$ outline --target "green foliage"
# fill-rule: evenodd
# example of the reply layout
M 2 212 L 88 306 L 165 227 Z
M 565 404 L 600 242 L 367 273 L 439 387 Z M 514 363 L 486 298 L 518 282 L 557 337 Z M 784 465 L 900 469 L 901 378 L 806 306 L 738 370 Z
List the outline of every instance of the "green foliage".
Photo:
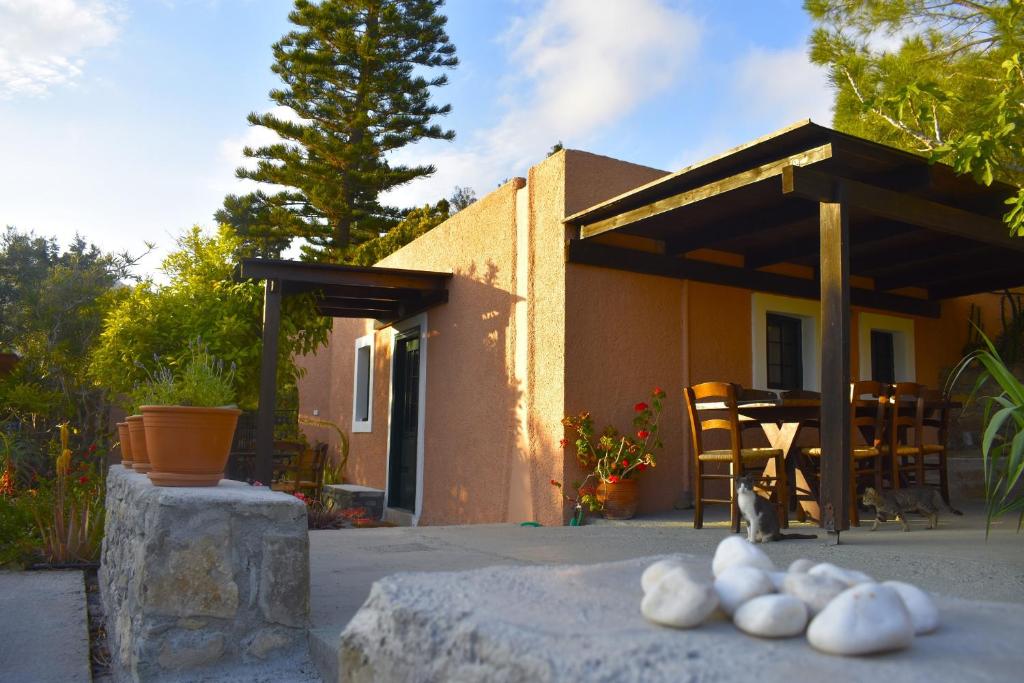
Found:
M 223 362 L 210 354 L 205 344 L 199 339 L 190 344 L 190 356 L 183 362 L 177 375 L 168 367 L 160 365 L 155 372 L 133 392 L 132 398 L 137 410 L 144 405 L 166 405 L 208 407 L 221 407 L 233 404 L 235 399 L 234 380 L 235 368 L 231 367 L 225 371 Z
M 276 222 L 286 232 L 307 238 L 304 254 L 311 258 L 340 260 L 350 247 L 374 238 L 394 225 L 400 214 L 378 202 L 380 193 L 434 172 L 434 166 L 391 164 L 389 154 L 421 139 L 452 140 L 455 134 L 431 121 L 450 112 L 450 106 L 431 103 L 431 89 L 446 85 L 447 77 L 431 75 L 436 69 L 456 67 L 458 61 L 444 29 L 447 19 L 438 12 L 444 0 L 297 0 L 288 20 L 296 27 L 273 45 L 273 71 L 283 80 L 283 87 L 270 92 L 271 99 L 297 116 L 286 118 L 270 113 L 248 115 L 250 124 L 274 130 L 282 142 L 254 149 L 246 148 L 243 154 L 256 161 L 255 167 L 240 167 L 236 172 L 237 177 L 287 188 L 275 194 L 228 198 L 220 216 L 247 235 L 267 235 L 273 231 L 274 217 L 288 212 L 292 220 Z
M 68 418 L 80 426 L 89 442 L 108 437 L 110 401 L 106 391 L 90 382 L 86 370 L 91 352 L 99 337 L 106 312 L 122 295 L 121 283 L 130 277 L 137 258 L 124 254 L 106 254 L 77 236 L 63 252 L 55 240 L 8 227 L 0 236 L 0 349 L 16 351 L 22 357 L 11 375 L 0 379 L 0 420 L 11 419 L 35 431 L 43 431 Z
M 348 261 L 354 265 L 371 266 L 442 223 L 449 218 L 449 202 L 442 200 L 432 207 L 428 205 L 410 210 L 400 222 L 385 234 L 360 244 L 351 251 Z
M 972 391 L 971 400 L 975 399 L 981 390 L 992 384 L 999 392 L 980 397 L 984 407 L 983 419 L 985 426 L 982 441 L 986 505 L 986 539 L 989 534 L 992 522 L 1007 513 L 1019 513 L 1018 532 L 1024 524 L 1024 495 L 1017 486 L 1024 474 L 1024 386 L 1000 356 L 992 342 L 982 334 L 986 346 L 964 357 L 952 373 L 948 386 L 953 386 L 963 371 L 976 364 L 984 368 Z
M 836 91 L 834 126 L 840 130 L 926 155 L 951 164 L 958 172 L 970 174 L 985 185 L 999 179 L 1020 186 L 1024 177 L 1024 168 L 1019 161 L 1024 153 L 1024 75 L 1021 70 L 1021 52 L 1024 39 L 1024 2 L 1020 0 L 974 0 L 965 3 L 942 0 L 805 0 L 805 7 L 818 25 L 811 37 L 811 61 L 826 66 Z M 1010 208 L 1004 218 L 1015 235 L 1024 223 L 1024 193 L 1019 192 L 1006 200 Z M 887 39 L 892 43 L 899 37 L 899 46 L 893 50 L 879 47 Z
M 34 550 L 39 547 L 41 541 L 35 523 L 35 510 L 37 503 L 36 499 L 29 495 L 12 496 L 0 495 L 0 567 L 11 565 L 21 565 L 28 562 Z
M 227 195 L 222 208 L 215 212 L 214 218 L 218 223 L 231 226 L 241 241 L 239 251 L 241 256 L 265 258 L 281 258 L 282 252 L 288 247 L 295 236 L 303 236 L 305 232 L 305 225 L 294 213 L 286 208 L 276 205 L 270 196 L 261 191 L 243 195 Z
M 475 192 L 472 187 L 456 186 L 451 196 L 448 200 L 452 213 L 458 212 L 466 208 L 477 201 L 477 197 Z
M 210 354 L 236 369 L 233 378 L 238 405 L 251 410 L 257 403 L 262 344 L 263 283 L 235 279 L 235 261 L 243 242 L 230 228 L 222 227 L 215 236 L 207 236 L 196 226 L 179 238 L 178 250 L 168 255 L 161 268 L 167 284 L 144 281 L 127 292 L 108 314 L 90 370 L 97 383 L 125 396 L 150 378 L 161 363 L 174 372 L 185 366 L 191 355 L 190 342 L 200 337 Z M 317 314 L 313 294 L 284 297 L 282 305 L 278 366 L 278 387 L 282 396 L 293 392 L 300 373 L 292 357 L 309 353 L 326 343 L 331 321 Z

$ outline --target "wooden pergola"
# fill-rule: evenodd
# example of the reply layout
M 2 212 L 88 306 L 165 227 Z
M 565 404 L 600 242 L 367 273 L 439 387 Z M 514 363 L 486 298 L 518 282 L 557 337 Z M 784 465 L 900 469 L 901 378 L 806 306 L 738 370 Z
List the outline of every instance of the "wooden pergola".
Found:
M 270 483 L 273 471 L 273 432 L 277 377 L 278 346 L 282 297 L 307 293 L 315 294 L 317 310 L 322 315 L 332 317 L 374 319 L 380 328 L 416 314 L 448 300 L 447 284 L 453 275 L 449 273 L 263 259 L 242 259 L 239 268 L 240 278 L 265 281 L 264 306 L 259 401 L 256 430 L 255 479 Z
M 567 262 L 745 288 L 776 294 L 820 300 L 822 336 L 821 387 L 821 438 L 824 457 L 821 466 L 821 504 L 824 511 L 822 526 L 848 529 L 850 427 L 849 410 L 851 304 L 919 316 L 938 317 L 942 299 L 1024 285 L 1024 237 L 1011 236 L 1001 218 L 1005 201 L 1017 188 L 999 183 L 986 187 L 921 157 L 804 121 L 574 214 L 564 219 L 572 234 L 567 246 Z M 712 262 L 693 252 L 704 248 L 732 254 L 735 266 Z M 803 265 L 808 278 L 781 273 L 778 264 Z

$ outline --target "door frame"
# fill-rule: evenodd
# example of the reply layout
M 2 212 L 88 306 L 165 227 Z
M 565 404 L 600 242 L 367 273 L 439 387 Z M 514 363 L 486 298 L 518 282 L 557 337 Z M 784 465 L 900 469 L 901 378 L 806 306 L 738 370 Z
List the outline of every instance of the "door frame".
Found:
M 395 323 L 391 326 L 388 392 L 387 437 L 384 503 L 385 508 L 390 508 L 389 493 L 390 485 L 391 439 L 394 398 L 394 387 L 396 348 L 396 339 L 400 334 L 418 326 L 420 343 L 417 428 L 416 471 L 416 487 L 415 504 L 411 522 L 412 526 L 417 526 L 422 512 L 424 469 L 424 443 L 427 373 L 427 313 L 423 313 Z

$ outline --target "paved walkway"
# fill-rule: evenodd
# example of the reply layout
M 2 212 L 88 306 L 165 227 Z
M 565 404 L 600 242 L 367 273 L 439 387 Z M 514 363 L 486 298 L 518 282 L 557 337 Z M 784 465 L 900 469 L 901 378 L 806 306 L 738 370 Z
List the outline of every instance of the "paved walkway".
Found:
M 0 572 L 0 683 L 87 683 L 91 680 L 85 591 L 82 571 L 35 571 L 31 572 Z
M 374 580 L 403 571 L 453 571 L 497 565 L 595 563 L 676 552 L 710 555 L 719 541 L 729 533 L 726 521 L 706 523 L 703 531 L 692 530 L 692 512 L 682 512 L 660 517 L 574 527 L 523 528 L 516 525 L 494 525 L 311 531 L 311 612 L 313 628 L 340 631 L 364 601 Z M 843 533 L 841 546 L 829 546 L 822 531 L 819 539 L 771 543 L 763 547 L 781 568 L 801 556 L 862 570 L 881 580 L 903 579 L 940 594 L 976 600 L 1024 602 L 1024 534 L 1015 533 L 1015 519 L 998 523 L 986 544 L 981 507 L 967 507 L 965 517 L 942 516 L 938 530 L 926 530 L 923 519 L 912 517 L 912 532 L 901 532 L 897 523 L 888 523 L 872 533 L 869 525 Z

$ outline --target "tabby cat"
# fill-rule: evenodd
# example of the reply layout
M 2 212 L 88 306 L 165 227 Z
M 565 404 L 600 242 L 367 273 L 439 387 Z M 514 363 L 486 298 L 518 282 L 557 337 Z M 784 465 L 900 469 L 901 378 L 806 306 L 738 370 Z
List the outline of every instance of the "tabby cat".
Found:
M 781 532 L 775 507 L 767 500 L 757 495 L 754 489 L 755 479 L 750 475 L 744 475 L 736 479 L 735 489 L 739 510 L 747 525 L 748 541 L 752 543 L 800 539 L 815 539 L 817 535 L 803 534 L 785 534 Z
M 876 518 L 871 530 L 877 530 L 880 521 L 884 521 L 888 517 L 895 517 L 901 524 L 904 532 L 911 530 L 904 514 L 917 511 L 929 518 L 929 530 L 937 527 L 939 509 L 947 510 L 957 515 L 964 514 L 946 503 L 937 489 L 929 487 L 915 487 L 878 492 L 873 488 L 867 487 L 862 497 L 864 505 L 876 507 Z

